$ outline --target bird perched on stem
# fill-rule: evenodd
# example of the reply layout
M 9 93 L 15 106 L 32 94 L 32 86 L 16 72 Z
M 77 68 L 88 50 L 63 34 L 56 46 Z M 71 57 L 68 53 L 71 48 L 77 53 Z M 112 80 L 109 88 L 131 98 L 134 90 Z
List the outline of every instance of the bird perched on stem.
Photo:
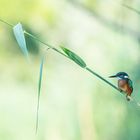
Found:
M 110 78 L 118 78 L 118 87 L 122 93 L 123 92 L 126 93 L 126 98 L 129 102 L 130 100 L 130 98 L 129 98 L 131 95 L 133 91 L 133 84 L 129 77 L 127 73 L 123 72 L 118 72 L 118 73 L 109 77 Z

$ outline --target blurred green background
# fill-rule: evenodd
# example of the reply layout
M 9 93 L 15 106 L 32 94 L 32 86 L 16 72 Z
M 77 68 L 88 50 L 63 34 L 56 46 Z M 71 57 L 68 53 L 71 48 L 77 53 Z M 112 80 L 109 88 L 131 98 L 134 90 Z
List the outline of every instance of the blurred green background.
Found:
M 43 75 L 42 91 L 40 100 L 39 121 L 39 127 L 37 136 L 35 132 L 36 106 L 37 102 L 37 91 L 39 72 L 40 58 L 46 47 L 26 36 L 27 45 L 30 52 L 31 64 L 28 64 L 17 44 L 11 29 L 6 25 L 0 22 L 0 111 L 0 140 L 140 140 L 140 108 L 133 103 L 126 101 L 125 97 L 120 94 L 111 87 L 82 69 L 72 62 L 62 56 L 51 50 L 47 53 Z M 115 1 L 109 0 L 32 0 L 15 0 L 11 1 L 7 0 L 0 0 L 0 18 L 16 25 L 19 21 L 23 24 L 24 28 L 32 33 L 42 40 L 58 47 L 63 44 L 81 56 L 92 69 L 113 83 L 117 84 L 116 80 L 108 79 L 108 76 L 120 71 L 126 71 L 134 82 L 134 90 L 133 97 L 140 101 L 140 51 L 140 15 L 121 5 L 124 3 L 139 10 L 140 6 L 140 0 L 119 0 Z

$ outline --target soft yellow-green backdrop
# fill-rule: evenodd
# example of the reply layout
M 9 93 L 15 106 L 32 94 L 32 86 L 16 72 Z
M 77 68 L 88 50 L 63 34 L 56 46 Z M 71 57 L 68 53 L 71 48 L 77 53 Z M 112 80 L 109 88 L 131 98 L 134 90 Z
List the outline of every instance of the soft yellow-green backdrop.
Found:
M 41 92 L 39 116 L 39 126 L 38 133 L 35 134 L 36 109 L 40 59 L 45 50 L 45 46 L 27 37 L 26 38 L 28 48 L 30 52 L 31 64 L 28 64 L 17 44 L 11 28 L 5 24 L 0 23 L 0 140 L 140 140 L 140 107 L 136 106 L 133 102 L 127 102 L 124 96 L 99 79 L 93 76 L 86 71 L 82 69 L 71 61 L 51 50 L 47 53 L 43 75 L 42 91 Z M 140 2 L 136 0 L 131 1 L 119 0 L 117 1 L 107 0 L 22 0 L 0 0 L 0 18 L 14 24 L 21 22 L 24 28 L 32 33 L 42 40 L 54 46 L 58 47 L 62 44 L 75 52 L 83 58 L 89 67 L 116 85 L 118 82 L 114 79 L 110 79 L 107 77 L 119 71 L 126 71 L 134 82 L 134 90 L 133 97 L 140 101 L 140 43 L 140 15 L 134 11 L 122 6 L 122 2 L 139 10 Z

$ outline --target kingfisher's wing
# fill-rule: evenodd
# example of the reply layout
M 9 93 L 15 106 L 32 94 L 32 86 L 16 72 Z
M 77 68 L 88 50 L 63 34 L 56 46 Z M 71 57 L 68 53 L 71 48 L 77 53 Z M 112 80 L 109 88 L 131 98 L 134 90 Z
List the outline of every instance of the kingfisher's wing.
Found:
M 132 88 L 133 90 L 133 82 L 129 79 L 128 83 L 131 89 Z
M 131 96 L 131 94 L 133 91 L 133 84 L 131 80 L 129 79 L 121 79 L 119 80 L 118 81 L 118 87 L 124 92 L 128 95 Z

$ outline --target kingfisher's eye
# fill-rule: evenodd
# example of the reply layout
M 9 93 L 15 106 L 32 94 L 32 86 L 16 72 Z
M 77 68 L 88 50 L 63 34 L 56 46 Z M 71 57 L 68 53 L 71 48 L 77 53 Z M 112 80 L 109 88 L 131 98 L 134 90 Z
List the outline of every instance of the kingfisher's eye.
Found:
M 124 78 L 128 78 L 129 77 L 125 75 Z

